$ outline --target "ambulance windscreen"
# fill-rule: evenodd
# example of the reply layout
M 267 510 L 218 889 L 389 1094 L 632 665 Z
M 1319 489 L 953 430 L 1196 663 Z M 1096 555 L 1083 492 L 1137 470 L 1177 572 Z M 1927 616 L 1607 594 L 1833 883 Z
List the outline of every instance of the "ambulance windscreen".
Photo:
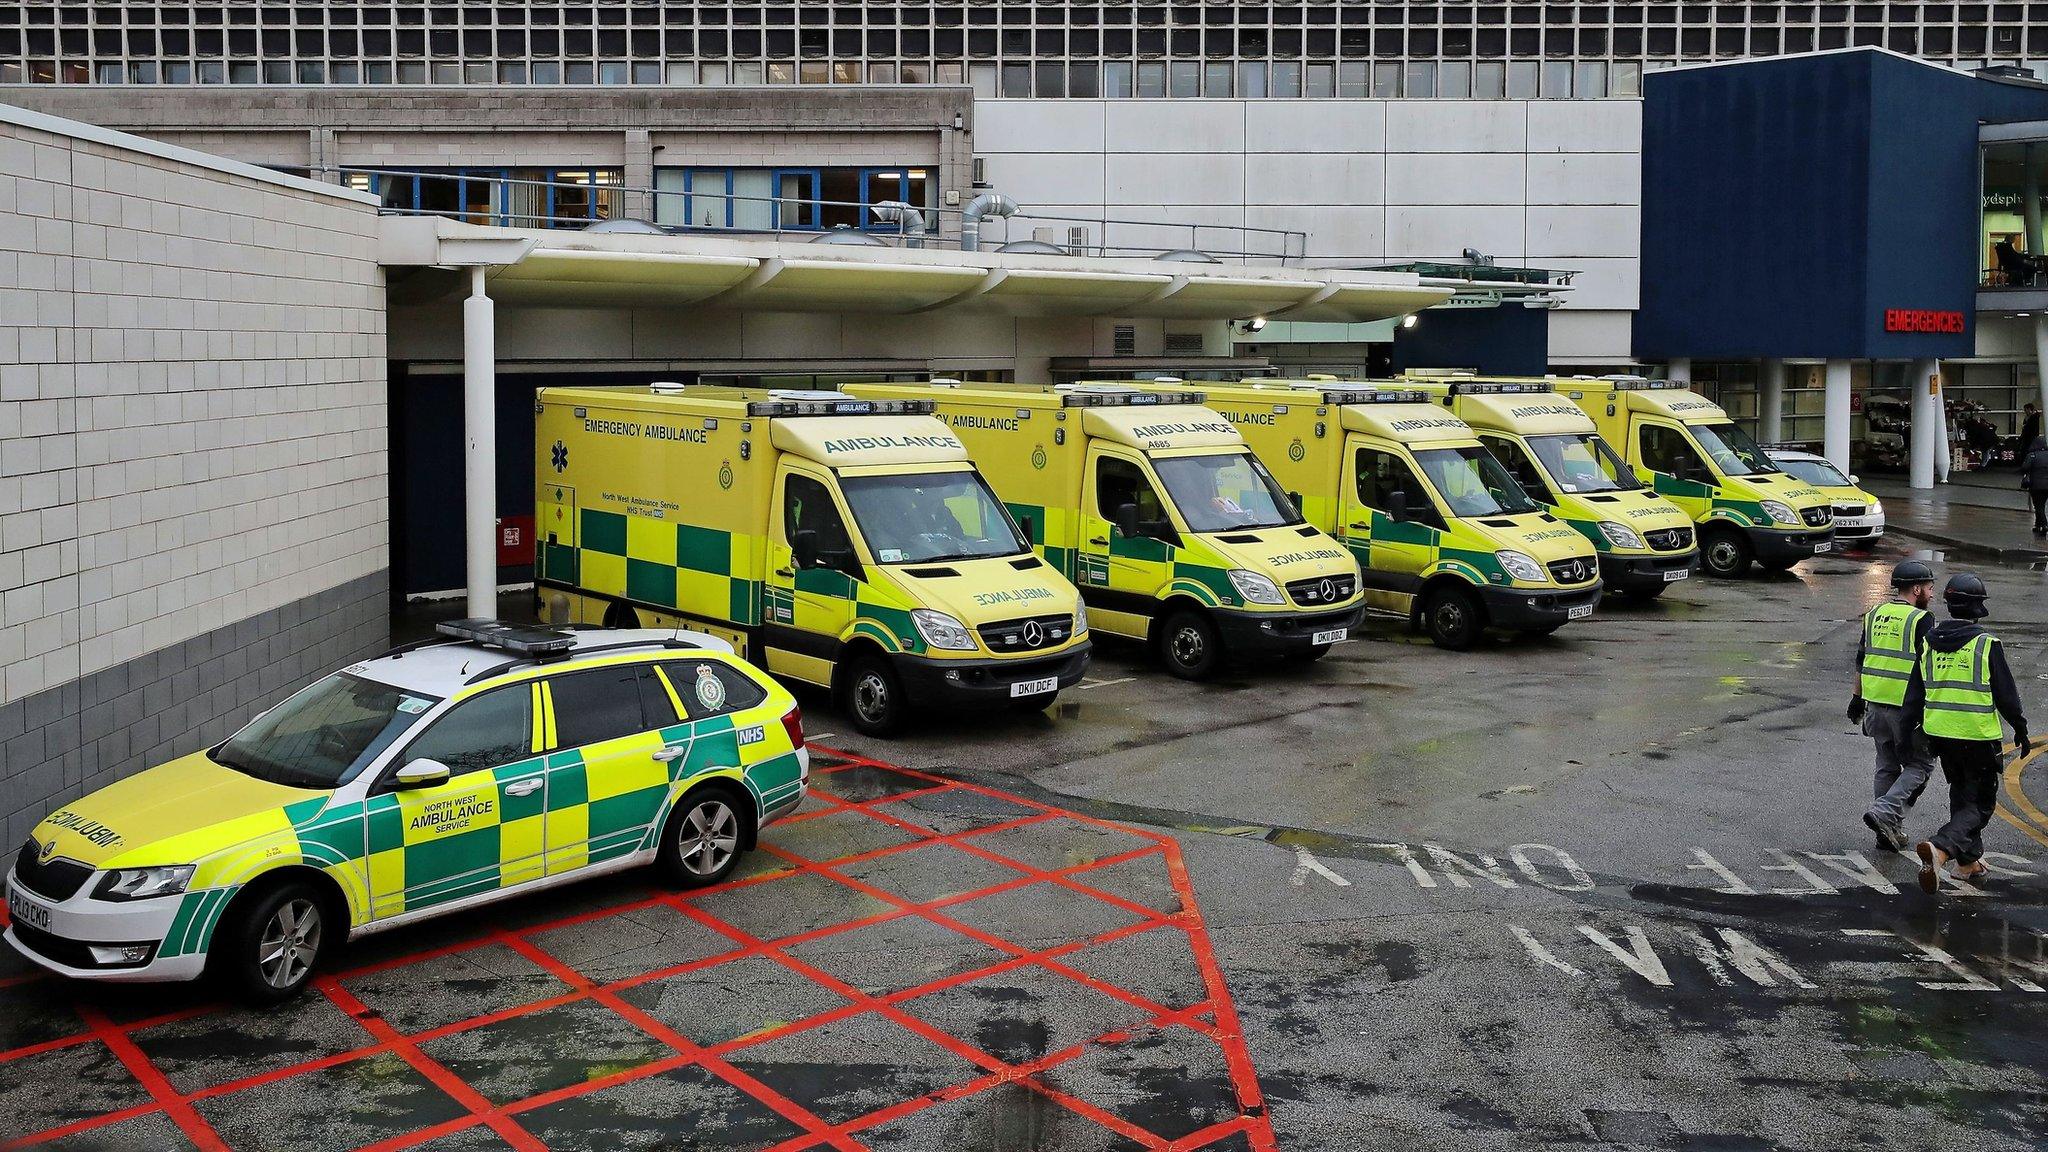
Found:
M 441 700 L 346 673 L 336 673 L 314 683 L 257 717 L 211 753 L 214 762 L 266 782 L 304 789 L 332 789 L 348 782 Z
M 1255 456 L 1245 452 L 1154 459 L 1153 465 L 1191 532 L 1204 533 L 1274 527 L 1299 523 L 1301 518 L 1285 492 Z
M 966 470 L 923 474 L 843 477 L 841 489 L 877 564 L 929 563 L 1017 555 L 1029 549 L 1008 514 L 978 473 Z

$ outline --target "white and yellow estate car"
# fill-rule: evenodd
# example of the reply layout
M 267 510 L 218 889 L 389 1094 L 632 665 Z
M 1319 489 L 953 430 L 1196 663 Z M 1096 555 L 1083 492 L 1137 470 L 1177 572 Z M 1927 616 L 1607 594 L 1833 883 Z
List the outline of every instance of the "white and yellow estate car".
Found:
M 97 980 L 176 981 L 213 973 L 259 1003 L 293 996 L 342 940 L 575 879 L 650 863 L 672 884 L 700 887 L 726 877 L 763 825 L 800 803 L 810 776 L 798 707 L 789 692 L 710 635 L 664 631 L 555 631 L 468 620 L 441 625 L 438 636 L 327 676 L 262 714 L 220 745 L 150 769 L 65 805 L 35 827 L 8 874 L 9 942 L 39 965 L 67 976 Z

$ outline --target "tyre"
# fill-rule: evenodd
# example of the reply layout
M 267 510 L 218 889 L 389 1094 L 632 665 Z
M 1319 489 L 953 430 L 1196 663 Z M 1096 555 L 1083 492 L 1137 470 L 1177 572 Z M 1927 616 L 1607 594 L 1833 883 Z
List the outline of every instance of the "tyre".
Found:
M 1219 634 L 1206 614 L 1197 610 L 1184 608 L 1174 612 L 1161 624 L 1157 645 L 1162 662 L 1170 673 L 1182 679 L 1200 681 L 1212 675 L 1220 664 L 1222 655 Z
M 1436 646 L 1453 651 L 1469 650 L 1477 641 L 1485 629 L 1483 608 L 1472 593 L 1457 585 L 1443 583 L 1425 595 L 1421 610 L 1421 621 L 1424 631 Z
M 908 702 L 893 668 L 879 653 L 870 652 L 857 657 L 846 670 L 841 704 L 857 730 L 867 736 L 884 737 L 892 735 L 901 729 L 908 711 Z
M 278 1004 L 299 994 L 343 931 L 331 921 L 330 907 L 312 883 L 288 880 L 237 904 L 213 944 L 209 962 L 234 993 L 252 1005 Z
M 1701 562 L 1703 570 L 1710 575 L 1725 579 L 1741 578 L 1747 575 L 1753 558 L 1753 553 L 1748 541 L 1739 530 L 1725 527 L 1717 527 L 1702 535 Z
M 691 791 L 676 806 L 665 823 L 656 868 L 665 881 L 676 887 L 693 888 L 716 884 L 730 876 L 740 859 L 746 824 L 742 803 L 733 789 L 711 785 Z
M 1006 706 L 1010 711 L 1022 714 L 1038 713 L 1044 711 L 1055 703 L 1059 693 L 1055 691 L 1042 693 L 1011 699 L 1006 702 Z
M 637 611 L 628 605 L 614 602 L 607 607 L 603 620 L 603 627 L 610 629 L 619 629 L 638 628 L 640 624 Z

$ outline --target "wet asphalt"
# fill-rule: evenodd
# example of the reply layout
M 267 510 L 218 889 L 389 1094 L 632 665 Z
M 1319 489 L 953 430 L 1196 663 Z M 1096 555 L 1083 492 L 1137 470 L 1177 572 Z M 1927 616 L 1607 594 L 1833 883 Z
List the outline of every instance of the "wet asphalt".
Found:
M 0 1140 L 60 1130 L 63 1148 L 187 1148 L 198 1130 L 234 1148 L 672 1148 L 851 1147 L 1009 1151 L 1256 1146 L 1268 1121 L 1280 1148 L 2038 1149 L 2048 1133 L 2048 823 L 2048 767 L 2027 771 L 1986 833 L 1995 879 L 1924 896 L 1908 860 L 1877 851 L 1859 819 L 1870 790 L 1870 745 L 1844 720 L 1857 615 L 1880 596 L 1903 542 L 1737 583 L 1686 582 L 1655 603 L 1616 602 L 1549 639 L 1448 654 L 1381 621 L 1313 666 L 1235 670 L 1206 686 L 1169 680 L 1136 648 L 1103 643 L 1087 681 L 1044 716 L 955 715 L 887 744 L 856 738 L 821 698 L 804 700 L 813 739 L 924 774 L 854 763 L 823 775 L 805 818 L 772 829 L 738 885 L 684 902 L 633 878 L 602 880 L 374 939 L 349 949 L 330 991 L 269 1014 L 214 1006 L 199 989 L 84 989 L 37 979 L 0 957 Z M 2048 573 L 1939 561 L 1983 573 L 2021 690 L 2048 730 Z M 1947 790 L 1937 779 L 1908 821 L 1923 836 L 1945 817 Z M 1234 1011 L 1243 1042 L 1210 1024 Z

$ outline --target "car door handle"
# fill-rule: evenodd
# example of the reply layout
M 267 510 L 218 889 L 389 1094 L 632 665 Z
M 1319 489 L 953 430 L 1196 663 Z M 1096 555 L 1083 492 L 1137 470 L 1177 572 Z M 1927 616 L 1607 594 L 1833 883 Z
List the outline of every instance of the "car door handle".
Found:
M 522 797 L 530 795 L 542 787 L 542 780 L 538 778 L 530 778 L 513 782 L 506 785 L 504 790 L 507 795 L 515 797 Z
M 793 570 L 786 568 L 777 569 L 775 574 L 780 577 L 789 578 L 793 578 L 794 574 Z
M 652 757 L 655 761 L 665 763 L 671 762 L 683 756 L 688 750 L 688 744 L 666 745 L 653 753 Z
M 1109 542 L 1108 542 L 1107 538 L 1093 538 L 1089 541 L 1091 545 L 1100 546 L 1107 546 Z
M 1348 526 L 1351 531 L 1370 531 L 1370 523 L 1354 523 Z

